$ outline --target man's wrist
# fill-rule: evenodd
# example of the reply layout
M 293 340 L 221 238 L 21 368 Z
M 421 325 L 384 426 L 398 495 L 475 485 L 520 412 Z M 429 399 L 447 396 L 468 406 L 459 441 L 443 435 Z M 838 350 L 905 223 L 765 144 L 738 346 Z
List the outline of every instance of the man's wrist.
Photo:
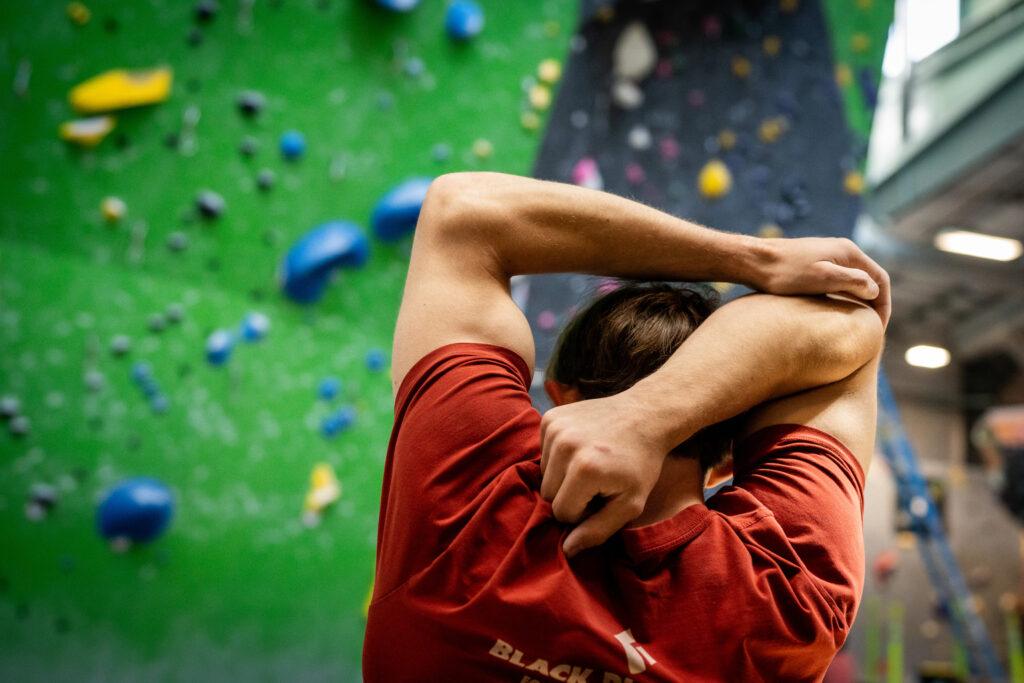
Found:
M 727 277 L 723 280 L 747 286 L 753 289 L 762 291 L 767 289 L 770 269 L 776 258 L 776 250 L 773 240 L 746 235 L 734 235 L 736 241 L 732 247 L 733 255 L 729 262 Z
M 639 431 L 646 435 L 654 447 L 666 454 L 702 428 L 692 402 L 673 400 L 687 393 L 677 385 L 674 390 L 668 391 L 656 373 L 642 379 L 618 395 L 624 402 L 624 410 L 639 422 Z

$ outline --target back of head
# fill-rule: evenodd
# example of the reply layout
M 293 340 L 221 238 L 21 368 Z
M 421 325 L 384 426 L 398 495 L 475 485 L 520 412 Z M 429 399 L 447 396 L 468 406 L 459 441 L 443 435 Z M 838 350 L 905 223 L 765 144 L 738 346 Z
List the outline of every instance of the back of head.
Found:
M 600 398 L 624 391 L 663 365 L 689 336 L 718 306 L 716 295 L 684 286 L 665 283 L 637 283 L 627 284 L 598 298 L 573 318 L 561 334 L 547 369 L 547 378 L 577 389 L 582 399 Z M 723 460 L 731 448 L 730 424 L 725 423 L 704 429 L 678 448 L 678 452 L 697 455 L 705 471 Z

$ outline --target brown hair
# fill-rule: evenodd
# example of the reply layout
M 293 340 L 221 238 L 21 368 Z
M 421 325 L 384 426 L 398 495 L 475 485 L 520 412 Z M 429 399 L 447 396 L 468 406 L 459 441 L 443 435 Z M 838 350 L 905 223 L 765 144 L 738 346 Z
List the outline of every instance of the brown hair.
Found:
M 702 291 L 686 286 L 667 283 L 630 282 L 596 299 L 574 317 L 562 332 L 546 371 L 547 378 L 577 389 L 583 399 L 600 398 L 624 391 L 665 363 L 685 340 L 718 306 L 718 296 L 710 289 Z M 721 462 L 731 451 L 733 425 L 730 421 L 705 428 L 676 449 L 697 454 L 704 471 Z

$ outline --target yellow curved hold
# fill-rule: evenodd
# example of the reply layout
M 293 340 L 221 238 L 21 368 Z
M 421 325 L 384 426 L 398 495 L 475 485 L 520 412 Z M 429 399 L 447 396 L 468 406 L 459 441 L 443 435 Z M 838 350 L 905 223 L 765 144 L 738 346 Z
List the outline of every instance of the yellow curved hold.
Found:
M 165 101 L 169 95 L 173 78 L 171 69 L 167 67 L 159 67 L 154 69 L 130 71 L 122 69 L 110 70 L 85 81 L 73 88 L 69 94 L 69 101 L 76 110 L 83 113 L 94 113 L 141 106 Z
M 552 94 L 550 89 L 546 85 L 537 84 L 530 89 L 529 94 L 529 99 L 531 106 L 538 110 L 543 111 L 550 107 L 552 99 Z
M 538 76 L 541 81 L 549 84 L 553 84 L 561 78 L 562 70 L 561 64 L 557 59 L 549 58 L 542 61 L 538 67 Z
M 737 142 L 737 136 L 735 132 L 730 129 L 724 129 L 718 133 L 717 138 L 720 148 L 727 151 L 734 148 Z
M 844 190 L 847 194 L 854 195 L 859 195 L 863 193 L 865 185 L 863 175 L 858 171 L 850 171 L 845 174 L 843 184 Z
M 535 112 L 531 110 L 521 112 L 520 122 L 523 128 L 527 130 L 534 131 L 538 129 L 541 123 L 540 116 Z
M 851 38 L 851 47 L 855 53 L 862 53 L 867 51 L 870 46 L 870 37 L 864 33 L 855 33 Z
M 68 4 L 66 9 L 69 19 L 78 26 L 85 25 L 91 19 L 91 12 L 87 6 L 80 2 L 75 1 Z
M 779 6 L 781 11 L 785 13 L 793 13 L 798 9 L 799 5 L 799 0 L 780 0 Z
M 841 63 L 836 65 L 835 70 L 835 78 L 837 85 L 841 88 L 851 85 L 853 78 L 852 69 L 846 64 Z
M 731 190 L 732 180 L 731 173 L 725 163 L 714 158 L 702 168 L 698 176 L 698 189 L 702 196 L 711 199 L 721 198 Z
M 781 47 L 781 38 L 776 35 L 769 35 L 764 38 L 762 44 L 763 50 L 766 55 L 774 57 L 779 54 Z
M 752 69 L 751 61 L 746 58 L 738 55 L 732 58 L 731 67 L 733 74 L 737 77 L 743 79 L 749 77 Z
M 772 223 L 765 223 L 758 229 L 758 236 L 764 238 L 780 238 L 784 237 L 784 232 L 782 228 L 776 224 Z
M 786 118 L 781 116 L 777 116 L 765 120 L 759 125 L 758 132 L 758 136 L 761 141 L 767 144 L 775 143 L 782 135 L 788 127 L 788 122 Z
M 73 120 L 62 123 L 58 129 L 60 137 L 65 141 L 85 147 L 93 147 L 99 144 L 115 127 L 116 120 L 110 116 L 100 116 L 84 119 Z

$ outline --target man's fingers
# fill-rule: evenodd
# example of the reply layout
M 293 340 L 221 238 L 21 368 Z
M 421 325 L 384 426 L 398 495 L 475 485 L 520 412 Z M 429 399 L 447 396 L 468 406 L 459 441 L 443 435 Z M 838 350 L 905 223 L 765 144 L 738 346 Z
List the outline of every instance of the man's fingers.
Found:
M 871 277 L 868 273 L 857 268 L 849 268 L 833 263 L 823 262 L 821 265 L 823 273 L 827 279 L 829 292 L 836 293 L 843 292 L 848 293 L 858 298 L 869 301 L 876 299 L 879 295 L 880 287 Z
M 600 545 L 631 521 L 637 518 L 643 510 L 643 505 L 626 496 L 619 496 L 608 500 L 602 508 L 583 521 L 569 533 L 563 544 L 563 550 L 567 557 L 572 557 L 583 550 Z
M 552 502 L 552 511 L 556 519 L 561 522 L 574 524 L 582 519 L 591 500 L 601 492 L 595 482 L 574 474 L 570 471 L 563 482 Z
M 854 258 L 849 265 L 864 270 L 878 286 L 879 290 L 877 295 L 872 301 L 872 305 L 878 312 L 882 319 L 883 324 L 887 324 L 891 313 L 890 288 L 891 284 L 888 273 L 876 262 L 857 248 Z
M 566 444 L 561 444 L 552 438 L 545 444 L 546 460 L 546 466 L 543 472 L 540 492 L 543 499 L 550 501 L 553 500 L 561 487 L 570 462 L 570 447 Z

